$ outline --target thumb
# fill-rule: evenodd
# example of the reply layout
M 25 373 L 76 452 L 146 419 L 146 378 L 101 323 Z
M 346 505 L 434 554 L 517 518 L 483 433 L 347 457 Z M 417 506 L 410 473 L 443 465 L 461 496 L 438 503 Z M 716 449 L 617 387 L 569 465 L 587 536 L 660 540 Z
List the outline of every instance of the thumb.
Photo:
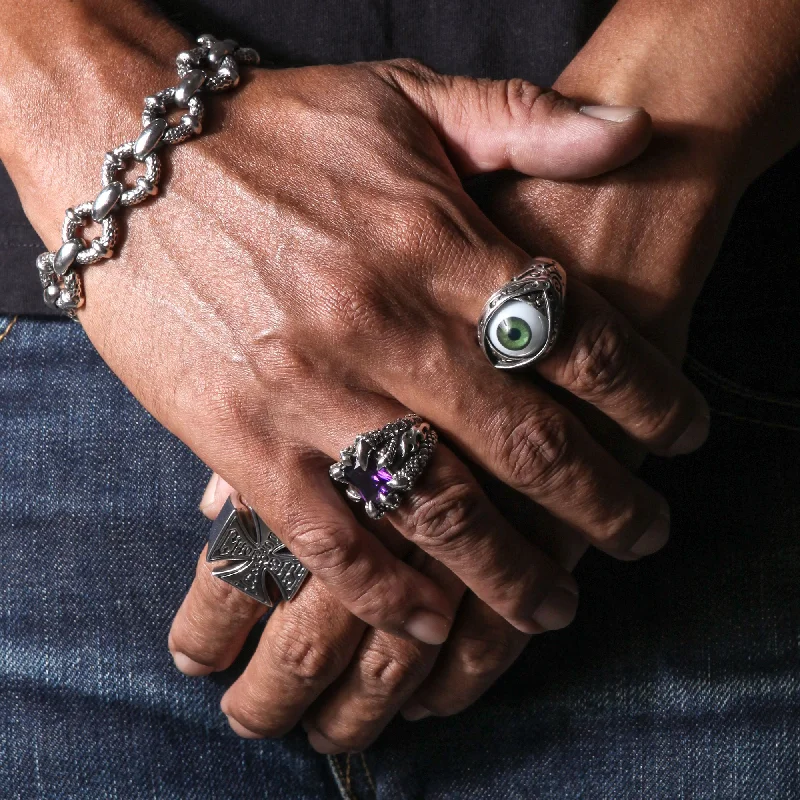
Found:
M 533 176 L 556 180 L 582 179 L 610 171 L 631 161 L 645 149 L 652 135 L 651 118 L 642 108 L 615 106 L 581 106 L 553 90 L 544 89 L 521 79 L 493 80 L 443 76 L 414 61 L 400 60 L 380 64 L 383 74 L 425 115 L 440 137 L 457 169 L 463 175 L 509 169 Z

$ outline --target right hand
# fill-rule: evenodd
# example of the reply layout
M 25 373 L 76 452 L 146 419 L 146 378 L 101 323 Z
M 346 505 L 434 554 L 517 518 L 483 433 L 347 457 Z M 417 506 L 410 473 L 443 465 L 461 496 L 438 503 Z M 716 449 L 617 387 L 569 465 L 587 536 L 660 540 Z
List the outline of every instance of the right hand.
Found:
M 440 644 L 448 634 L 459 598 L 396 557 L 362 526 L 326 473 L 331 459 L 358 434 L 413 411 L 430 421 L 462 454 L 584 534 L 587 540 L 622 558 L 649 554 L 667 540 L 666 502 L 600 447 L 576 418 L 533 381 L 494 370 L 474 342 L 476 321 L 487 296 L 525 266 L 530 257 L 499 233 L 465 194 L 457 175 L 508 168 L 550 179 L 581 178 L 615 167 L 642 151 L 650 134 L 645 113 L 619 124 L 587 117 L 560 96 L 519 81 L 489 82 L 439 76 L 413 62 L 260 71 L 237 93 L 213 104 L 222 131 L 168 152 L 171 176 L 163 199 L 133 210 L 119 257 L 84 271 L 87 305 L 78 316 L 96 348 L 143 405 L 241 493 L 310 570 L 350 612 L 375 627 Z M 414 492 L 390 518 L 401 533 L 448 568 L 497 613 L 526 634 L 567 624 L 575 612 L 574 579 L 504 519 L 484 494 L 463 461 L 442 444 Z M 633 437 L 657 452 L 674 452 L 682 433 L 705 414 L 705 404 L 687 380 L 590 289 L 573 280 L 562 340 L 540 369 L 541 375 L 597 406 Z M 56 247 L 62 208 L 92 195 L 92 187 L 75 197 L 75 173 L 52 158 L 45 179 L 24 155 L 8 165 L 30 217 L 49 247 Z M 129 119 L 125 136 L 136 135 L 136 120 Z

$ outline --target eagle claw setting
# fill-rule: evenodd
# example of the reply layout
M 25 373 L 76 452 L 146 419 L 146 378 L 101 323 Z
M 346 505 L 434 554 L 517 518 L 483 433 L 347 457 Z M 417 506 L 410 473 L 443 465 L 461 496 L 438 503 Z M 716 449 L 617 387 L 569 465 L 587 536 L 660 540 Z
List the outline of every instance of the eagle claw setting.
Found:
M 332 479 L 347 486 L 346 494 L 353 502 L 363 502 L 367 515 L 373 519 L 380 519 L 385 513 L 393 511 L 399 507 L 403 494 L 411 490 L 423 472 L 436 447 L 438 436 L 434 429 L 415 414 L 410 414 L 380 428 L 357 436 L 353 444 L 341 451 L 339 461 L 331 465 L 329 472 Z

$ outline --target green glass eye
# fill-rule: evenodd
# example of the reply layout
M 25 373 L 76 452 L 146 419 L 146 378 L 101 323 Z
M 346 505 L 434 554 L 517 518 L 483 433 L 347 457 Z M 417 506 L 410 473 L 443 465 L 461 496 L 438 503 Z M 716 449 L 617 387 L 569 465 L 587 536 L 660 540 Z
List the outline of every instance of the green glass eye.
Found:
M 496 333 L 497 339 L 501 345 L 509 350 L 515 351 L 524 349 L 530 343 L 532 335 L 532 330 L 528 323 L 524 320 L 518 317 L 508 317 L 498 324 Z

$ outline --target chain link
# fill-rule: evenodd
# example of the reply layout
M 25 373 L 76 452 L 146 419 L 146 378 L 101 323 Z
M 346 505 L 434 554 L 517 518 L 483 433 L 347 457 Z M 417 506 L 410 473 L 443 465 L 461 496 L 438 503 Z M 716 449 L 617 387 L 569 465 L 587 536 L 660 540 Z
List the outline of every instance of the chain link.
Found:
M 197 46 L 178 55 L 176 61 L 179 83 L 145 98 L 141 132 L 135 140 L 124 143 L 106 154 L 101 171 L 102 188 L 95 199 L 67 209 L 62 227 L 62 244 L 57 250 L 40 254 L 35 261 L 46 304 L 73 317 L 84 301 L 81 280 L 76 267 L 89 265 L 112 256 L 119 234 L 119 224 L 116 216 L 124 208 L 136 205 L 157 194 L 161 175 L 161 162 L 157 151 L 166 144 L 177 145 L 201 133 L 204 109 L 200 91 L 217 92 L 235 88 L 239 81 L 239 65 L 258 65 L 260 58 L 254 49 L 241 47 L 232 39 L 219 40 L 207 33 L 197 38 Z M 144 163 L 145 173 L 131 186 L 124 185 L 117 176 L 133 161 Z M 91 221 L 101 224 L 101 234 L 87 244 L 81 233 Z M 171 108 L 185 108 L 186 112 L 177 124 L 169 124 L 167 116 Z

